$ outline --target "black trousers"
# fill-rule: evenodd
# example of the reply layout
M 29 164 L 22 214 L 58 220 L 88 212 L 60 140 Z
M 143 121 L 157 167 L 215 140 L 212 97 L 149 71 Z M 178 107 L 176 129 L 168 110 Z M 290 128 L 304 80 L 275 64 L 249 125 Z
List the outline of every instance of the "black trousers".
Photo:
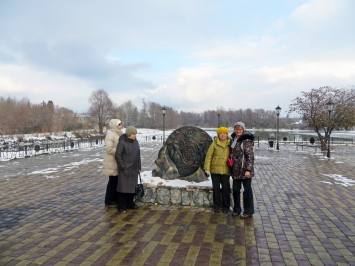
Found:
M 126 210 L 128 208 L 133 208 L 135 205 L 135 203 L 133 202 L 135 194 L 136 193 L 125 193 L 117 192 L 118 195 L 117 200 L 117 207 L 120 211 L 120 209 Z
M 251 178 L 247 178 L 249 179 L 243 179 L 237 180 L 239 179 L 233 179 L 233 187 L 234 207 L 234 212 L 236 212 L 241 213 L 240 195 L 241 185 L 243 184 L 244 191 L 243 192 L 243 206 L 244 212 L 242 213 L 246 214 L 250 215 L 254 214 L 253 192 L 252 190 L 251 183 Z
M 117 189 L 118 176 L 109 176 L 109 179 L 106 190 L 105 201 L 106 204 L 116 203 L 117 201 L 117 193 L 116 189 Z
M 230 185 L 229 181 L 230 177 L 229 175 L 213 174 L 211 174 L 213 189 L 213 205 L 215 209 L 224 208 L 222 209 L 229 210 L 230 206 Z M 221 204 L 221 199 L 220 184 L 222 184 L 222 202 Z

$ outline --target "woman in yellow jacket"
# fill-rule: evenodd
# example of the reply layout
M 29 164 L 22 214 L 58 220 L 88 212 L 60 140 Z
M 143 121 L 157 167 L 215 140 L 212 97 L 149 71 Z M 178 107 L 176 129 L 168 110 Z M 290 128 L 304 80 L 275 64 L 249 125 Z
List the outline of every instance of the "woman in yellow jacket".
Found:
M 228 213 L 230 208 L 230 168 L 227 163 L 227 159 L 228 159 L 230 155 L 230 151 L 231 139 L 228 135 L 228 128 L 222 127 L 217 130 L 218 137 L 215 138 L 208 151 L 206 157 L 204 165 L 204 169 L 207 174 L 211 174 L 212 183 L 213 187 L 213 201 L 214 213 L 218 213 L 221 208 L 223 213 Z M 222 184 L 222 196 L 223 206 L 221 202 L 220 192 L 220 184 Z

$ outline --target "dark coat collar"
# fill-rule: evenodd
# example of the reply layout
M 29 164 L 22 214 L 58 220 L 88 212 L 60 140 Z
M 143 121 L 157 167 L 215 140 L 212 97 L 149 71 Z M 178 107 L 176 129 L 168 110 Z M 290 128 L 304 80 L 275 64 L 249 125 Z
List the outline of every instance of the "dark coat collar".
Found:
M 245 140 L 249 140 L 254 141 L 254 137 L 253 134 L 252 134 L 249 132 L 245 132 L 238 140 L 238 142 L 241 142 Z M 234 140 L 236 136 L 236 133 L 235 132 L 231 134 L 232 139 Z
M 130 139 L 126 134 L 122 134 L 119 139 L 119 141 L 123 141 L 122 140 L 129 142 L 133 142 L 135 140 Z

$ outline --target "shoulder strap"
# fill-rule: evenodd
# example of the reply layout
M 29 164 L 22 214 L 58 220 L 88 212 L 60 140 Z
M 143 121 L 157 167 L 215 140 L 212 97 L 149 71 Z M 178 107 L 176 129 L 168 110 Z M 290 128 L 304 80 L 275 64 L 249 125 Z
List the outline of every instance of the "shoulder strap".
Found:
M 140 183 L 142 183 L 141 178 L 140 172 L 138 172 L 140 181 Z
M 237 142 L 237 138 L 236 137 L 231 145 L 231 147 L 233 150 Z

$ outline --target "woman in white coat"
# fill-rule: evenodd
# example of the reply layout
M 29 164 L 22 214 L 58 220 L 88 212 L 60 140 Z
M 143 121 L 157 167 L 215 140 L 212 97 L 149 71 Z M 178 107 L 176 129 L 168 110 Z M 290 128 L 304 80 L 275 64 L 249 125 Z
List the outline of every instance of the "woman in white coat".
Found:
M 117 163 L 115 159 L 116 148 L 118 143 L 119 139 L 123 132 L 121 130 L 123 126 L 121 120 L 117 119 L 111 119 L 109 124 L 111 131 L 107 135 L 105 139 L 105 148 L 106 150 L 103 163 L 103 174 L 110 177 L 107 186 L 105 200 L 105 204 L 108 205 L 117 204 L 117 197 L 118 195 L 116 190 L 117 188 L 118 176 Z

